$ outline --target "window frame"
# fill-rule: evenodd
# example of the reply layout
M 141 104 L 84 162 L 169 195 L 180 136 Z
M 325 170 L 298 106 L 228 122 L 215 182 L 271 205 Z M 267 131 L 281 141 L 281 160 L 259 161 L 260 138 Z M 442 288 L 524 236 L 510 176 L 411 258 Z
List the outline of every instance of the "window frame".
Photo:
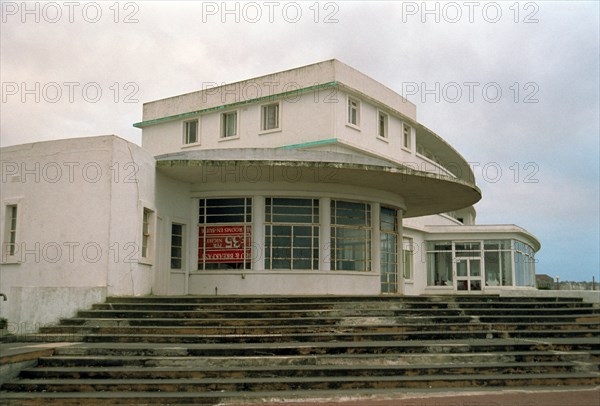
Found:
M 361 101 L 358 99 L 348 95 L 347 99 L 346 110 L 346 125 L 357 130 L 360 130 L 361 114 Z M 353 108 L 351 107 L 351 103 L 355 104 L 355 122 L 351 121 L 352 116 L 352 112 Z
M 239 115 L 239 110 L 233 110 L 221 113 L 220 118 L 220 141 L 230 140 L 235 139 L 239 139 L 240 137 L 239 119 L 240 113 Z M 232 135 L 227 135 L 228 116 L 229 117 L 235 114 L 235 133 Z
M 276 196 L 270 196 L 265 199 L 265 219 L 264 223 L 265 229 L 265 254 L 265 271 L 302 271 L 309 272 L 319 270 L 320 246 L 319 242 L 320 236 L 320 207 L 318 198 L 304 197 L 296 197 L 288 196 L 284 197 Z M 290 247 L 281 247 L 273 245 L 277 236 L 274 231 L 275 227 L 290 227 Z M 306 209 L 303 211 L 310 211 L 310 214 L 302 214 L 292 212 L 288 214 L 282 214 L 281 209 L 285 207 Z M 295 258 L 295 252 L 298 249 L 308 250 L 310 254 L 309 258 Z M 279 248 L 289 251 L 289 258 L 282 257 L 274 257 L 274 251 Z M 300 227 L 305 228 L 310 228 L 310 236 L 303 235 L 297 236 L 294 230 Z M 310 247 L 296 246 L 294 242 L 297 239 L 310 239 Z M 289 259 L 289 267 L 272 267 L 275 260 L 283 261 Z M 310 266 L 306 268 L 295 267 L 296 260 L 308 261 Z M 311 221 L 296 221 L 288 219 L 282 221 L 281 217 L 287 217 L 293 218 L 310 217 Z M 305 201 L 306 205 L 283 204 L 285 200 L 289 204 L 293 200 L 300 200 Z M 276 209 L 280 209 L 278 214 Z
M 373 204 L 370 202 L 345 200 L 347 199 L 331 199 L 330 228 L 330 239 L 331 271 L 338 272 L 353 272 L 368 273 L 373 271 L 373 260 L 372 256 L 373 240 Z M 341 261 L 345 263 L 358 261 L 354 258 L 339 259 L 338 256 L 339 251 L 349 251 L 354 252 L 354 249 L 349 250 L 340 246 L 339 241 L 344 240 L 353 240 L 344 236 L 340 237 L 338 231 L 342 231 L 343 235 L 343 230 L 356 232 L 360 231 L 364 233 L 365 238 L 360 240 L 364 254 L 365 269 L 360 270 L 352 269 L 345 269 Z M 356 224 L 351 225 L 337 222 L 338 216 L 337 212 L 340 208 L 337 207 L 338 202 L 351 204 L 364 205 L 365 223 L 360 225 Z
M 22 207 L 20 200 L 9 200 L 4 202 L 2 208 L 4 212 L 4 221 L 2 233 L 2 253 L 1 263 L 6 264 L 16 264 L 20 263 L 19 256 L 19 248 L 21 233 L 21 222 L 19 218 L 22 214 Z
M 389 141 L 389 115 L 381 110 L 377 110 L 377 138 L 384 141 Z M 383 127 L 381 120 L 383 117 Z M 382 134 L 383 131 L 383 136 Z
M 197 199 L 198 214 L 197 221 L 198 238 L 196 248 L 198 252 L 197 261 L 194 267 L 194 272 L 216 272 L 239 271 L 244 272 L 253 269 L 252 246 L 253 237 L 252 230 L 254 218 L 253 207 L 254 196 L 214 196 Z M 243 252 L 243 257 L 241 261 L 235 260 L 229 261 L 207 260 L 205 253 L 211 250 L 219 250 L 215 247 L 209 247 L 209 240 L 227 239 L 228 234 L 224 231 L 213 234 L 206 232 L 209 227 L 220 228 L 242 227 L 242 236 L 235 234 L 230 236 L 239 242 L 238 238 L 242 238 L 241 247 L 236 248 Z M 229 200 L 228 204 L 221 205 L 209 204 L 209 201 L 220 201 L 225 201 Z M 242 208 L 238 213 L 227 213 L 227 208 Z M 219 215 L 218 211 L 225 212 Z M 234 202 L 239 199 L 242 202 Z M 242 218 L 235 220 L 238 216 Z M 226 247 L 230 249 L 235 247 Z
M 147 205 L 143 205 L 141 210 L 140 233 L 139 260 L 137 262 L 149 265 L 153 265 L 154 255 L 154 245 L 156 237 L 156 214 L 155 210 Z
M 270 133 L 277 132 L 281 131 L 281 105 L 280 101 L 272 102 L 260 105 L 260 130 L 259 134 L 265 134 Z M 266 116 L 268 112 L 267 109 L 274 106 L 276 107 L 276 126 L 271 128 L 266 128 L 268 121 L 265 121 L 267 117 Z
M 200 120 L 197 118 L 189 120 L 183 121 L 183 125 L 182 132 L 183 132 L 182 139 L 182 146 L 185 147 L 191 146 L 200 145 Z M 195 141 L 193 142 L 189 142 L 189 137 L 188 124 L 196 122 Z
M 402 250 L 403 272 L 403 278 L 408 282 L 412 282 L 414 278 L 414 239 L 410 237 L 403 236 L 402 240 Z M 409 271 L 407 276 L 407 270 Z
M 171 224 L 171 228 L 170 237 L 171 235 L 170 244 L 170 260 L 169 264 L 170 270 L 179 271 L 183 271 L 185 268 L 185 254 L 186 232 L 186 226 L 184 223 L 173 221 Z M 173 237 L 175 236 L 173 228 L 175 226 L 181 227 L 181 231 L 178 235 L 181 239 L 180 245 L 173 245 Z M 180 256 L 178 257 L 174 256 L 173 252 L 173 248 L 180 248 Z M 173 267 L 173 262 L 174 258 L 176 259 L 178 258 L 180 262 L 179 267 Z
M 402 122 L 402 139 L 401 141 L 402 149 L 409 151 L 412 151 L 412 143 L 413 145 L 412 138 L 412 126 L 405 122 Z M 407 134 L 407 130 L 408 128 L 408 132 Z

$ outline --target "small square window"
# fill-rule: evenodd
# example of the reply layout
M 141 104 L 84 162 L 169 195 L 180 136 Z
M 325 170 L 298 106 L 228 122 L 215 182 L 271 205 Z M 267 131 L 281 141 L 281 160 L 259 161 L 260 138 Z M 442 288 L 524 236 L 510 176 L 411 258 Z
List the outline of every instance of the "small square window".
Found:
M 407 149 L 411 149 L 411 147 L 412 131 L 410 126 L 404 123 L 403 124 L 403 133 L 402 146 Z
M 272 103 L 274 104 L 263 105 L 261 108 L 261 131 L 267 131 L 272 130 L 279 129 L 279 103 Z
M 191 120 L 193 121 L 188 121 L 184 122 L 184 144 L 193 144 L 198 142 L 198 120 Z
M 224 113 L 222 115 L 222 121 L 221 136 L 222 138 L 235 137 L 237 136 L 237 110 L 232 112 Z
M 348 100 L 348 124 L 355 126 L 359 126 L 360 122 L 360 104 L 358 100 L 349 97 Z
M 378 112 L 378 131 L 377 133 L 379 137 L 383 138 L 387 138 L 388 136 L 388 115 L 382 112 Z

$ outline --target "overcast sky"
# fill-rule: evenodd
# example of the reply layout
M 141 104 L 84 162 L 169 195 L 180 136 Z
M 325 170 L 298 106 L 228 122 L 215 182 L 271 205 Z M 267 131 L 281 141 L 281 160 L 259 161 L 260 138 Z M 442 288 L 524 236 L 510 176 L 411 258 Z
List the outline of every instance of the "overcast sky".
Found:
M 63 138 L 115 134 L 139 144 L 142 131 L 131 126 L 142 119 L 142 103 L 200 89 L 207 83 L 233 82 L 333 58 L 338 59 L 404 95 L 417 105 L 417 119 L 443 137 L 473 164 L 483 199 L 476 205 L 478 224 L 519 224 L 541 240 L 537 271 L 566 280 L 599 280 L 599 86 L 599 2 L 428 2 L 425 7 L 422 2 L 229 2 L 225 8 L 222 2 L 33 2 L 29 3 L 2 1 L 1 64 L 2 97 L 0 134 L 2 146 Z

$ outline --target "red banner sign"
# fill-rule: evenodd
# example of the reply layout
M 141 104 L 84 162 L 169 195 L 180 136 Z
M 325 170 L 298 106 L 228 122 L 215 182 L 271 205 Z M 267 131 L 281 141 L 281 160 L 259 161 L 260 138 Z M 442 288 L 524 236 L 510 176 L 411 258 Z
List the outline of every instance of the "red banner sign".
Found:
M 242 263 L 249 260 L 251 253 L 251 227 L 243 225 L 229 225 L 225 226 L 199 226 L 199 237 L 198 254 L 199 262 L 212 263 Z

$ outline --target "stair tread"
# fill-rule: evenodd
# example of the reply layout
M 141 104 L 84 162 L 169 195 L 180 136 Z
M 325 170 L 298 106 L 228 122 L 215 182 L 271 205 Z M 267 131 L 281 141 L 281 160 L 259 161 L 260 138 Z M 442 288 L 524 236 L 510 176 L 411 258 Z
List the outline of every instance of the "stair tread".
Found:
M 287 377 L 241 378 L 202 378 L 150 379 L 39 379 L 17 379 L 12 383 L 21 384 L 64 384 L 81 383 L 85 384 L 96 383 L 108 384 L 155 383 L 168 384 L 173 383 L 192 384 L 229 382 L 234 383 L 255 383 L 268 381 L 285 383 L 290 381 L 301 382 L 320 382 L 325 380 L 334 382 L 355 381 L 371 382 L 376 381 L 390 381 L 401 380 L 405 381 L 434 380 L 481 380 L 506 379 L 507 374 L 476 374 L 450 375 L 436 374 L 434 375 L 426 375 L 408 376 L 404 375 L 382 376 L 347 376 Z M 509 373 L 510 379 L 529 379 L 552 378 L 566 378 L 600 377 L 600 372 L 571 372 L 567 373 Z

